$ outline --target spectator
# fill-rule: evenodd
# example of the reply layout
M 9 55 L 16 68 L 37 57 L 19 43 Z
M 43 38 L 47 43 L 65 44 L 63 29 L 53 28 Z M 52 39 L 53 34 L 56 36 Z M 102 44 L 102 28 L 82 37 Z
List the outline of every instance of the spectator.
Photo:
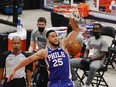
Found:
M 46 39 L 45 35 L 46 35 L 45 29 L 46 25 L 46 19 L 43 17 L 39 17 L 37 23 L 37 25 L 38 29 L 34 29 L 31 34 L 31 36 L 30 45 L 28 50 L 29 52 L 33 52 L 34 50 L 34 43 L 36 42 L 38 49 L 36 50 L 41 50 L 39 49 L 45 48 L 46 44 Z
M 31 52 L 37 51 L 46 47 L 46 35 L 45 37 L 46 33 L 45 29 L 46 27 L 46 22 L 47 22 L 45 18 L 43 17 L 39 17 L 37 23 L 37 25 L 38 29 L 34 29 L 31 34 L 30 45 L 28 51 Z M 36 67 L 32 67 L 34 68 L 33 71 L 34 69 L 34 73 L 33 76 L 37 76 L 35 75 L 34 74 L 36 74 L 38 73 L 38 68 L 41 68 L 41 66 L 37 64 L 42 64 L 40 63 L 44 62 L 44 59 L 42 58 L 36 61 Z M 43 83 L 41 83 L 42 85 L 42 87 L 47 87 L 48 77 L 44 77 Z M 35 50 L 34 46 L 36 42 L 37 46 L 37 49 Z M 46 75 L 44 75 L 48 73 L 45 71 L 43 76 L 47 76 Z M 40 85 L 36 84 L 37 87 L 40 87 Z M 37 77 L 33 77 L 34 79 Z M 41 69 L 39 72 L 40 74 Z
M 90 70 L 86 81 L 84 87 L 89 87 L 89 86 L 91 83 L 95 75 L 97 70 L 103 66 L 103 62 L 102 61 L 104 57 L 105 56 L 107 51 L 108 51 L 108 47 L 107 43 L 103 38 L 101 35 L 102 27 L 102 25 L 98 23 L 95 23 L 93 27 L 93 34 L 94 36 L 89 39 L 87 44 L 85 53 L 84 54 L 84 58 L 78 58 L 72 59 L 70 60 L 71 66 L 71 67 L 76 68 L 89 68 Z M 73 75 L 72 73 L 72 77 L 76 79 L 74 80 L 77 80 L 77 78 L 74 73 Z

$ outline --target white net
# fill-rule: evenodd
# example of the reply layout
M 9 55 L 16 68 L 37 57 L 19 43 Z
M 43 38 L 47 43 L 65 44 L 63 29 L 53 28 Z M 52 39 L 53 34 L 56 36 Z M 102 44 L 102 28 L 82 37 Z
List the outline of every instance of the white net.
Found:
M 62 7 L 58 6 L 58 8 L 55 8 L 54 11 L 55 12 L 58 14 L 62 15 L 67 18 L 71 18 L 69 17 L 76 19 L 80 19 L 81 17 L 79 13 L 78 8 L 77 6 L 71 6 L 70 7 L 68 6 L 64 7 L 60 6 Z

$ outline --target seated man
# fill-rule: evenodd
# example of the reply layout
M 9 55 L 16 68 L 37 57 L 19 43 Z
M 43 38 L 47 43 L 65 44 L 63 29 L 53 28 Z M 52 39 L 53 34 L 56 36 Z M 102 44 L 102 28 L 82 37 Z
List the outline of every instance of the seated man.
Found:
M 86 81 L 84 87 L 89 87 L 89 86 L 91 83 L 95 75 L 97 70 L 103 66 L 103 64 L 102 60 L 105 56 L 107 51 L 108 51 L 108 47 L 107 43 L 103 38 L 101 35 L 102 27 L 102 25 L 98 23 L 95 23 L 93 27 L 93 37 L 91 37 L 88 41 L 86 48 L 86 50 L 84 54 L 84 58 L 74 58 L 70 60 L 71 66 L 73 68 L 81 68 L 83 67 L 87 68 L 87 66 L 90 70 Z M 74 77 L 76 82 L 77 78 L 75 72 L 72 73 L 73 79 Z

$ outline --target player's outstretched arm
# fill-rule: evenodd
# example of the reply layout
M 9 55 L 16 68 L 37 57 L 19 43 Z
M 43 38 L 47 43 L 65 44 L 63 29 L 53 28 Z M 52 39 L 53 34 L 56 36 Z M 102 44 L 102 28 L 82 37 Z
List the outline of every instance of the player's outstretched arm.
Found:
M 76 30 L 75 29 L 79 30 L 78 24 L 76 23 L 75 19 L 70 17 L 69 20 L 69 24 L 72 28 L 72 30 Z
M 64 44 L 66 47 L 66 44 L 74 40 L 78 34 L 79 32 L 79 28 L 76 22 L 73 18 L 69 18 L 69 21 L 72 28 L 73 29 L 72 32 L 69 33 L 66 38 L 65 38 L 61 41 L 66 43 Z
M 72 32 L 69 33 L 67 37 L 68 40 L 74 40 L 75 39 L 79 32 L 79 28 L 76 22 L 73 18 L 69 18 L 69 21 L 72 28 Z
M 36 53 L 30 56 L 24 60 L 18 65 L 15 67 L 8 78 L 8 82 L 13 79 L 14 75 L 15 75 L 16 71 L 25 66 L 34 61 L 39 59 L 40 58 L 44 58 L 46 56 L 44 56 L 46 51 L 47 50 L 44 49 L 40 50 Z

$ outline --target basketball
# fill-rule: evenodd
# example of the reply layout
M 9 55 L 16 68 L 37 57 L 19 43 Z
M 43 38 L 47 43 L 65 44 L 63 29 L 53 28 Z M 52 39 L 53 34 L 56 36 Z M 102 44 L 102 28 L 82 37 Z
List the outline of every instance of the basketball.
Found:
M 67 45 L 68 46 L 66 46 L 68 51 L 70 55 L 75 55 L 79 52 L 81 52 L 82 47 L 79 41 L 77 40 L 72 40 L 74 41 L 70 41 Z

